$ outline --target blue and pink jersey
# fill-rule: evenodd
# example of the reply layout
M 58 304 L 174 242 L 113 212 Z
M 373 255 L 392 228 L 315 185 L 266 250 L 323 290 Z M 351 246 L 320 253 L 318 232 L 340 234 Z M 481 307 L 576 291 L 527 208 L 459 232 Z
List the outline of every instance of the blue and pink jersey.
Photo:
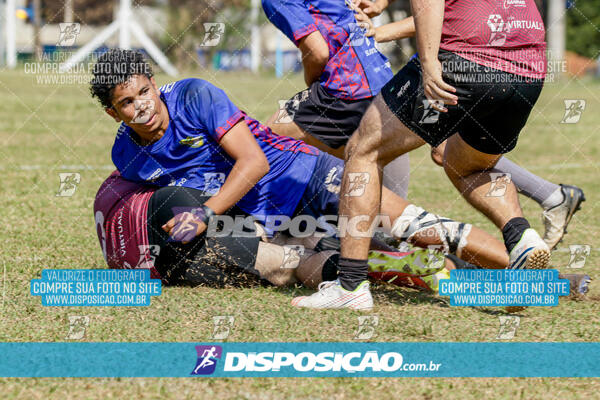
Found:
M 262 0 L 263 8 L 268 19 L 291 40 L 297 45 L 299 40 L 313 32 L 319 31 L 326 41 L 329 48 L 329 62 L 320 78 L 320 82 L 327 92 L 333 96 L 348 100 L 355 100 L 373 97 L 378 94 L 381 89 L 393 76 L 389 61 L 375 46 L 374 40 L 364 36 L 364 32 L 357 24 L 353 10 L 346 6 L 344 0 Z
M 170 117 L 169 126 L 162 138 L 146 147 L 137 143 L 135 132 L 123 123 L 119 129 L 112 150 L 112 160 L 122 176 L 130 181 L 159 186 L 184 186 L 215 193 L 231 170 L 235 162 L 219 145 L 220 141 L 234 125 L 243 120 L 248 126 L 269 162 L 270 170 L 237 204 L 243 211 L 254 216 L 263 223 L 266 215 L 292 215 L 313 172 L 319 150 L 300 141 L 274 134 L 270 129 L 251 118 L 233 104 L 222 90 L 203 80 L 197 79 L 186 79 L 161 87 L 161 98 L 167 106 Z

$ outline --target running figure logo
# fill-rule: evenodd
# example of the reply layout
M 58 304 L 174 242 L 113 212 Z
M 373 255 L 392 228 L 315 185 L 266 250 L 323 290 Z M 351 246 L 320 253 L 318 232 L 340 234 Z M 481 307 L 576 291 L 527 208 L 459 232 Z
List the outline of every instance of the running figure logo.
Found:
M 209 346 L 203 345 L 201 346 L 195 346 L 198 357 L 196 365 L 194 369 L 191 373 L 191 375 L 209 375 L 214 373 L 218 361 L 222 356 L 222 346 Z
M 379 320 L 377 316 L 370 315 L 368 316 L 358 316 L 358 328 L 353 339 L 358 340 L 368 340 L 374 337 L 375 333 L 375 330 L 378 325 Z
M 349 31 L 349 46 L 361 46 L 366 43 L 368 45 L 370 44 L 370 40 L 366 35 L 368 27 L 367 23 L 348 23 Z
M 218 340 L 223 340 L 227 339 L 233 327 L 235 319 L 234 316 L 228 315 L 230 316 L 213 316 L 213 322 L 214 326 L 212 338 Z
M 225 23 L 220 23 L 209 22 L 204 24 L 205 33 L 203 40 L 199 46 L 213 47 L 219 44 L 220 41 L 224 34 L 225 28 Z
M 210 196 L 214 196 L 218 194 L 225 181 L 226 177 L 225 173 L 215 173 L 210 172 L 210 173 L 203 173 L 204 179 L 204 188 L 203 190 L 206 195 Z
M 418 124 L 433 124 L 438 122 L 440 114 L 440 111 L 433 107 L 434 105 L 438 107 L 443 107 L 443 102 L 440 100 L 433 100 L 426 99 L 422 100 L 423 106 L 423 115 Z
M 279 108 L 275 123 L 280 123 L 284 124 L 293 122 L 293 119 L 295 114 L 295 110 L 291 110 L 290 109 L 291 113 L 286 110 L 286 105 L 288 102 L 288 100 L 278 100 Z M 298 102 L 293 99 L 290 100 L 293 109 L 294 108 L 297 109 L 299 105 Z
M 516 334 L 517 329 L 520 324 L 520 317 L 516 316 L 499 316 L 500 324 L 500 328 L 496 339 L 503 340 L 510 340 L 514 338 Z
M 509 27 L 507 23 L 506 25 L 501 15 L 496 14 L 492 14 L 488 17 L 487 24 L 491 31 L 490 38 L 488 42 L 488 46 L 502 46 L 506 43 L 507 33 Z
M 134 99 L 134 106 L 135 112 L 131 122 L 137 124 L 145 124 L 150 121 L 154 114 L 155 105 L 153 100 L 149 99 Z
M 79 340 L 84 338 L 86 330 L 89 325 L 90 320 L 89 316 L 68 316 L 69 324 L 69 331 L 65 339 L 70 340 Z
M 573 100 L 564 100 L 565 108 L 565 113 L 561 123 L 569 124 L 573 124 L 579 121 L 586 106 L 586 101 L 582 99 L 575 99 Z
M 74 23 L 70 22 L 68 23 L 59 23 L 60 34 L 56 46 L 74 46 L 76 39 L 79 34 L 81 29 L 79 23 Z
M 75 192 L 77 188 L 81 181 L 81 177 L 79 173 L 59 173 L 60 185 L 58 190 L 55 196 L 62 197 L 71 197 Z
M 280 269 L 293 269 L 297 268 L 300 262 L 300 258 L 304 255 L 305 251 L 304 246 L 300 245 L 284 245 L 283 248 L 284 253 L 282 263 Z
M 370 181 L 370 177 L 369 173 L 363 172 L 357 173 L 348 173 L 348 182 L 349 180 L 348 190 L 345 196 L 350 197 L 357 197 L 363 195 L 367 185 Z
M 583 268 L 585 264 L 587 258 L 590 254 L 591 250 L 591 245 L 569 245 L 570 253 L 570 259 L 567 268 L 577 269 L 579 268 Z
M 486 193 L 485 197 L 501 197 L 505 195 L 507 189 L 511 182 L 511 173 L 494 172 L 490 173 L 491 183 L 489 191 Z

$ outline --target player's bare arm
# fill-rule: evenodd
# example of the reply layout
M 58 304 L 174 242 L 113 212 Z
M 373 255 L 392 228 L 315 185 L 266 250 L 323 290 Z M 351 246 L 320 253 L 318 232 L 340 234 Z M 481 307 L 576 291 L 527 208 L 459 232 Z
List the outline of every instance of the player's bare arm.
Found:
M 245 121 L 241 120 L 228 131 L 219 144 L 235 162 L 234 166 L 217 194 L 203 204 L 208 207 L 217 215 L 223 213 L 237 203 L 269 170 L 269 164 L 263 152 L 256 142 Z M 175 216 L 162 228 L 171 235 L 179 216 Z M 200 235 L 207 227 L 204 222 L 199 221 L 196 235 Z M 189 214 L 187 218 L 194 219 Z
M 414 19 L 412 16 L 387 24 L 377 27 L 376 28 L 367 14 L 358 12 L 355 17 L 359 23 L 366 25 L 366 36 L 374 38 L 374 40 L 381 43 L 412 37 L 415 35 L 415 30 Z
M 298 47 L 302 54 L 302 61 L 305 81 L 308 86 L 317 81 L 322 74 L 329 60 L 329 49 L 325 40 L 319 31 L 315 31 L 301 39 L 298 43 Z
M 352 2 L 354 6 L 360 9 L 366 13 L 371 18 L 375 17 L 379 15 L 390 5 L 393 0 L 377 0 L 373 1 L 369 0 L 353 0 Z
M 444 14 L 444 1 L 440 0 L 411 0 L 411 5 L 416 31 L 416 35 L 417 47 L 423 73 L 423 84 L 426 97 L 431 101 L 442 101 L 446 104 L 456 105 L 458 98 L 455 94 L 456 89 L 443 81 L 442 74 L 442 67 L 438 57 Z M 446 107 L 434 102 L 432 106 L 442 112 L 447 112 Z

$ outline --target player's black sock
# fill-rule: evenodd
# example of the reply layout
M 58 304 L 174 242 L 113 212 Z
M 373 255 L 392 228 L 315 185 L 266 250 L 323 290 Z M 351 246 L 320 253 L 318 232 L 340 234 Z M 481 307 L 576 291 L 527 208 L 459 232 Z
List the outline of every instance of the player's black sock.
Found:
M 339 267 L 338 277 L 343 288 L 350 291 L 354 291 L 359 286 L 361 282 L 367 279 L 368 267 L 368 260 L 359 260 L 340 257 L 338 265 Z
M 512 219 L 506 223 L 502 230 L 504 242 L 509 253 L 514 248 L 521 238 L 524 231 L 530 228 L 530 225 L 526 219 L 521 217 L 517 217 Z
M 334 250 L 339 251 L 340 247 L 340 240 L 335 237 L 322 237 L 314 248 L 315 252 L 320 252 L 330 250 Z
M 322 281 L 333 281 L 338 278 L 338 273 L 339 253 L 335 253 L 326 260 L 323 266 L 322 271 Z

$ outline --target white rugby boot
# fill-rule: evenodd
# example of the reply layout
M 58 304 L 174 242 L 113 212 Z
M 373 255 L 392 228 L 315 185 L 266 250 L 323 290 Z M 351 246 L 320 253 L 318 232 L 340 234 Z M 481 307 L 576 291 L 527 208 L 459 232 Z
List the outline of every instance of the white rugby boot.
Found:
M 314 308 L 318 309 L 343 308 L 349 308 L 362 311 L 370 311 L 373 307 L 373 300 L 369 288 L 369 282 L 365 280 L 353 291 L 349 291 L 343 288 L 338 280 L 333 281 L 326 281 L 319 284 L 317 292 L 309 296 L 302 296 L 292 299 L 292 305 L 298 307 Z

